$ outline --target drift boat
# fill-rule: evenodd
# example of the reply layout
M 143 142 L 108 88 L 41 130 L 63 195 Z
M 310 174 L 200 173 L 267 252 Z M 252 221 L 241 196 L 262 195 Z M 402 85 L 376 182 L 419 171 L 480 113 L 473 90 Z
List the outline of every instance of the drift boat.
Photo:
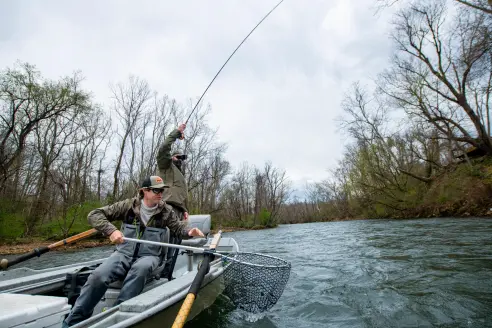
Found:
M 24 267 L 14 268 L 0 273 L 0 328 L 21 328 L 61 327 L 63 320 L 69 312 L 89 274 L 106 259 L 90 261 L 40 270 L 35 270 Z M 95 308 L 92 317 L 72 327 L 77 328 L 120 328 L 133 326 L 158 327 L 170 327 L 175 319 L 178 312 L 198 271 L 199 266 L 205 255 L 188 250 L 179 251 L 171 280 L 159 276 L 165 264 L 160 265 L 149 277 L 141 294 L 116 306 L 115 303 L 120 291 L 122 281 L 117 281 L 111 284 L 103 297 Z M 187 318 L 187 322 L 213 303 L 218 295 L 222 293 L 224 287 L 219 278 L 229 264 L 216 255 L 210 262 L 210 268 L 203 280 L 200 291 Z M 190 215 L 189 226 L 199 228 L 207 237 L 210 232 L 211 215 Z M 233 238 L 222 237 L 215 249 L 219 252 L 234 253 L 239 251 L 239 246 Z M 181 245 L 209 249 L 212 237 L 183 240 Z

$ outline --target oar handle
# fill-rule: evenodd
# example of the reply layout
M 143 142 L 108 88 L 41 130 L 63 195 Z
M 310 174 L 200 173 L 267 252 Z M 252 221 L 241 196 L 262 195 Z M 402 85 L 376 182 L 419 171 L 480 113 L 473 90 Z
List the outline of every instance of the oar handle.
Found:
M 218 246 L 220 238 L 221 238 L 222 231 L 220 229 L 217 234 L 216 234 L 211 242 L 209 249 L 213 251 L 215 251 L 217 246 Z
M 43 254 L 49 251 L 49 247 L 45 246 L 42 247 L 38 248 L 37 248 L 28 253 L 22 255 L 15 258 L 10 261 L 6 259 L 2 259 L 0 262 L 0 270 L 5 270 L 9 267 L 21 262 L 25 261 L 29 259 L 37 256 L 38 257 Z

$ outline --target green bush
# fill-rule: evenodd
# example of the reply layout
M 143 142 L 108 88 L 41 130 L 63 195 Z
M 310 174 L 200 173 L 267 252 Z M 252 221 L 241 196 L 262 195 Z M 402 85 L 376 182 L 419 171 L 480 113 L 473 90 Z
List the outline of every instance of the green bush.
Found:
M 259 214 L 259 220 L 261 225 L 264 226 L 270 226 L 272 222 L 271 221 L 271 214 L 266 208 L 262 208 Z
M 1 239 L 6 240 L 14 240 L 19 238 L 22 236 L 24 229 L 24 219 L 26 212 L 29 208 L 29 204 L 19 201 L 14 202 L 9 200 L 0 199 L 0 233 Z

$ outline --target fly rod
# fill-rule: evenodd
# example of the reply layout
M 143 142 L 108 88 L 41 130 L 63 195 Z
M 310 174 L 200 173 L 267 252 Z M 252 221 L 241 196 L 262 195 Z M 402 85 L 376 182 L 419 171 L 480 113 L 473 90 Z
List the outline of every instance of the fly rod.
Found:
M 270 10 L 246 36 L 231 54 L 222 66 L 218 71 L 214 77 L 204 91 L 195 105 L 185 122 L 185 124 L 187 124 L 192 115 L 198 106 L 200 102 L 208 90 L 222 70 L 236 52 L 241 46 L 248 38 L 261 23 L 277 8 L 284 0 L 281 0 Z M 184 139 L 184 134 L 183 134 L 180 139 Z

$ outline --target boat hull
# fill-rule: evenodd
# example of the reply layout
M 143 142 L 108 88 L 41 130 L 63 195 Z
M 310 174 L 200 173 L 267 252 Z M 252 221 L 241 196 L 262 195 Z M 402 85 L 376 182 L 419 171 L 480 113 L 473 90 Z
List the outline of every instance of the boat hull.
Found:
M 185 253 L 178 256 L 173 276 L 174 280 L 156 279 L 148 282 L 141 294 L 114 307 L 114 303 L 120 290 L 116 287 L 110 288 L 95 308 L 92 317 L 72 327 L 77 328 L 87 328 L 160 327 L 171 326 L 189 289 L 197 272 L 198 263 L 204 258 L 202 254 Z M 67 298 L 59 293 L 64 284 L 66 275 L 85 266 L 101 263 L 104 259 L 50 269 L 42 270 L 33 270 L 22 268 L 3 273 L 3 278 L 0 274 L 0 309 L 3 303 L 9 303 L 8 294 L 24 294 L 51 297 L 55 295 L 68 302 Z M 191 320 L 202 311 L 214 303 L 215 299 L 223 292 L 223 285 L 221 276 L 225 268 L 220 257 L 216 257 L 210 264 L 210 270 L 206 275 L 191 311 L 187 319 Z M 231 238 L 222 238 L 216 250 L 239 251 L 238 246 L 235 240 Z M 43 327 L 41 323 L 37 325 L 31 320 L 31 328 Z M 66 314 L 60 316 L 59 328 Z M 23 324 L 20 314 L 16 324 Z M 0 312 L 0 326 L 3 327 L 2 320 Z
M 187 321 L 193 320 L 196 316 L 213 304 L 217 298 L 224 290 L 223 281 L 220 276 L 213 281 L 202 287 L 193 304 L 193 306 L 188 316 Z M 135 325 L 135 327 L 142 328 L 154 328 L 171 327 L 183 303 L 184 299 L 181 300 L 168 307 L 163 311 L 157 313 L 153 316 L 146 319 Z

